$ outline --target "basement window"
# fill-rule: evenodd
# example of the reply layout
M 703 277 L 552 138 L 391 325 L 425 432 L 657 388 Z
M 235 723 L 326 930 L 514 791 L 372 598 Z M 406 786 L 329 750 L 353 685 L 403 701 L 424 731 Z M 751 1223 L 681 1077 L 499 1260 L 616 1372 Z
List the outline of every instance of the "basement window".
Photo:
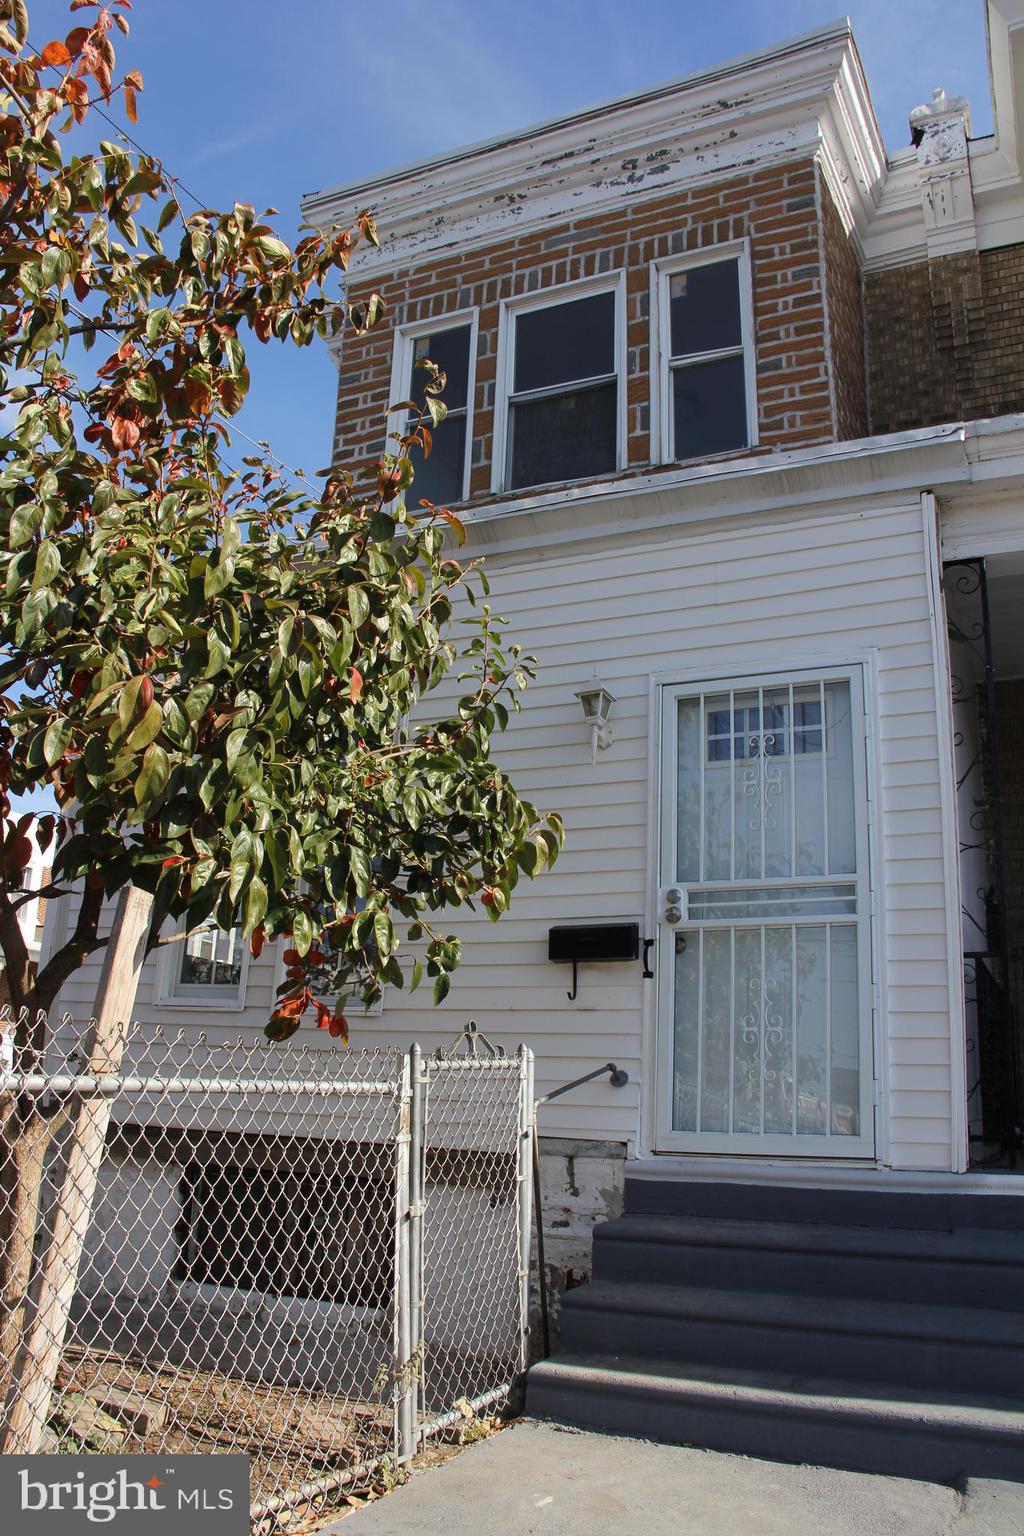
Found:
M 213 922 L 206 922 L 190 932 L 187 937 L 166 947 L 158 987 L 157 1002 L 176 1007 L 235 1008 L 242 1006 L 250 946 L 243 940 L 241 924 L 228 931 L 219 929 Z
M 289 1166 L 239 1158 L 227 1162 L 193 1163 L 181 1170 L 181 1216 L 176 1232 L 178 1255 L 174 1273 L 175 1280 L 263 1296 L 378 1306 L 387 1298 L 391 1281 L 393 1203 L 388 1203 L 385 1158 L 378 1148 L 360 1146 L 365 1168 L 357 1175 L 347 1143 L 313 1141 L 298 1149 L 306 1166 Z
M 675 462 L 709 457 L 743 449 L 756 442 L 756 394 L 754 386 L 753 332 L 747 248 L 738 246 L 709 260 L 708 253 L 659 264 L 657 271 L 657 319 L 661 360 L 661 432 L 664 461 Z
M 519 489 L 613 473 L 620 467 L 620 394 L 619 289 L 617 285 L 565 298 L 564 293 L 510 308 L 507 315 L 505 390 L 506 399 L 503 485 L 495 488 Z
M 423 500 L 442 506 L 463 501 L 468 493 L 471 441 L 471 386 L 475 346 L 475 316 L 461 316 L 458 323 L 433 320 L 428 330 L 418 326 L 399 333 L 392 384 L 392 398 L 411 401 L 417 406 L 416 416 L 407 415 L 392 424 L 393 431 L 405 431 L 416 422 L 431 375 L 417 364 L 428 358 L 446 374 L 446 383 L 440 398 L 448 409 L 444 420 L 436 429 L 426 414 L 423 422 L 433 435 L 429 457 L 417 446 L 409 453 L 416 475 L 407 495 L 407 505 L 415 510 Z

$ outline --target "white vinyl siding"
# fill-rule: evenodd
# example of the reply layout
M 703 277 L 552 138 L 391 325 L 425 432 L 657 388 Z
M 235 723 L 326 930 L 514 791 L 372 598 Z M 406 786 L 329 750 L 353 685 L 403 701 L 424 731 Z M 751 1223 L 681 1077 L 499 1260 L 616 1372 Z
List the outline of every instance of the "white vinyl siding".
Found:
M 591 918 L 637 920 L 645 937 L 652 932 L 648 834 L 651 678 L 676 666 L 714 679 L 726 669 L 814 666 L 873 652 L 874 752 L 879 766 L 874 843 L 881 941 L 876 948 L 883 1015 L 875 1024 L 883 1082 L 888 1081 L 889 1156 L 897 1168 L 951 1168 L 950 1032 L 933 656 L 920 502 L 912 492 L 899 503 L 830 515 L 749 518 L 702 531 L 628 535 L 545 553 L 541 540 L 528 558 L 487 554 L 494 609 L 509 619 L 509 633 L 540 659 L 540 673 L 497 751 L 522 794 L 566 817 L 567 847 L 553 872 L 517 888 L 511 911 L 498 923 L 453 912 L 444 925 L 462 936 L 465 959 L 442 1009 L 431 1008 L 428 993 L 388 992 L 381 1017 L 354 1020 L 353 1044 L 420 1043 L 428 1050 L 449 1044 L 468 1018 L 507 1049 L 523 1040 L 537 1052 L 538 1094 L 613 1059 L 630 1073 L 629 1087 L 616 1090 L 600 1079 L 544 1109 L 545 1133 L 636 1142 L 646 1007 L 654 998 L 638 964 L 581 965 L 578 1002 L 568 1002 L 569 969 L 546 961 L 548 927 Z M 590 738 L 574 694 L 596 667 L 616 698 L 611 724 L 615 742 L 591 765 Z M 275 959 L 269 952 L 249 966 L 245 1011 L 230 1026 L 263 1027 L 274 994 Z M 76 1013 L 87 1012 L 101 963 L 97 957 L 65 992 Z M 139 1017 L 174 1023 L 173 1009 L 151 1010 L 148 977 L 139 995 Z

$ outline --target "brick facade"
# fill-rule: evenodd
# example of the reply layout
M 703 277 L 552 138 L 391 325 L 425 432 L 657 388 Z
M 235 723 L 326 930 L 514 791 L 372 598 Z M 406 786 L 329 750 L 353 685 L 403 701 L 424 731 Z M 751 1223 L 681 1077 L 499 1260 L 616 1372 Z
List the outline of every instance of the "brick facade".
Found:
M 978 419 L 1024 410 L 1024 350 L 1020 345 L 1021 315 L 1024 304 L 1024 245 L 957 254 L 866 275 L 865 296 L 871 431 L 878 433 L 952 421 Z
M 865 436 L 868 430 L 862 277 L 858 255 L 836 207 L 827 184 L 822 177 L 820 193 L 821 209 L 820 225 L 823 265 L 825 271 L 830 360 L 833 382 L 836 436 L 841 441 Z
M 478 306 L 479 322 L 474 402 L 471 502 L 490 500 L 499 301 L 583 278 L 625 270 L 627 317 L 627 475 L 651 468 L 650 273 L 653 261 L 745 237 L 750 241 L 754 309 L 760 451 L 797 448 L 835 439 L 822 273 L 823 259 L 831 264 L 834 309 L 841 310 L 855 281 L 844 240 L 832 233 L 823 250 L 818 221 L 820 191 L 815 161 L 805 160 L 597 215 L 517 236 L 512 226 L 502 241 L 380 279 L 353 277 L 349 292 L 354 299 L 376 286 L 386 301 L 389 318 L 365 338 L 348 342 L 340 371 L 334 456 L 353 466 L 377 456 L 383 446 L 395 327 Z M 835 390 L 844 422 L 856 426 L 859 382 L 855 325 L 836 317 L 845 381 Z

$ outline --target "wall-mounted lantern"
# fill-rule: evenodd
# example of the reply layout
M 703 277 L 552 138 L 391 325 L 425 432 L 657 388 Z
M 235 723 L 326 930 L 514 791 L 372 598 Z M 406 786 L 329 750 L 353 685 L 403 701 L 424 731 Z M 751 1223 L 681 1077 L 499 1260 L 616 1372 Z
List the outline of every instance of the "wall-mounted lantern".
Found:
M 592 761 L 596 766 L 597 748 L 607 748 L 613 740 L 608 723 L 615 697 L 596 676 L 590 683 L 574 692 L 579 701 L 584 720 L 591 727 Z

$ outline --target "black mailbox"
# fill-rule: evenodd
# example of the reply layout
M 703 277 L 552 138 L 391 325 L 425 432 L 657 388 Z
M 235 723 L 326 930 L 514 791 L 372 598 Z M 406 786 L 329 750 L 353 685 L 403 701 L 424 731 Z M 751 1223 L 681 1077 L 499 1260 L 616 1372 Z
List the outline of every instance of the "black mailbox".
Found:
M 577 969 L 580 962 L 621 962 L 640 958 L 640 931 L 638 923 L 601 923 L 557 926 L 549 930 L 548 957 L 550 961 L 573 964 L 573 989 L 568 995 L 571 1001 L 577 997 Z

